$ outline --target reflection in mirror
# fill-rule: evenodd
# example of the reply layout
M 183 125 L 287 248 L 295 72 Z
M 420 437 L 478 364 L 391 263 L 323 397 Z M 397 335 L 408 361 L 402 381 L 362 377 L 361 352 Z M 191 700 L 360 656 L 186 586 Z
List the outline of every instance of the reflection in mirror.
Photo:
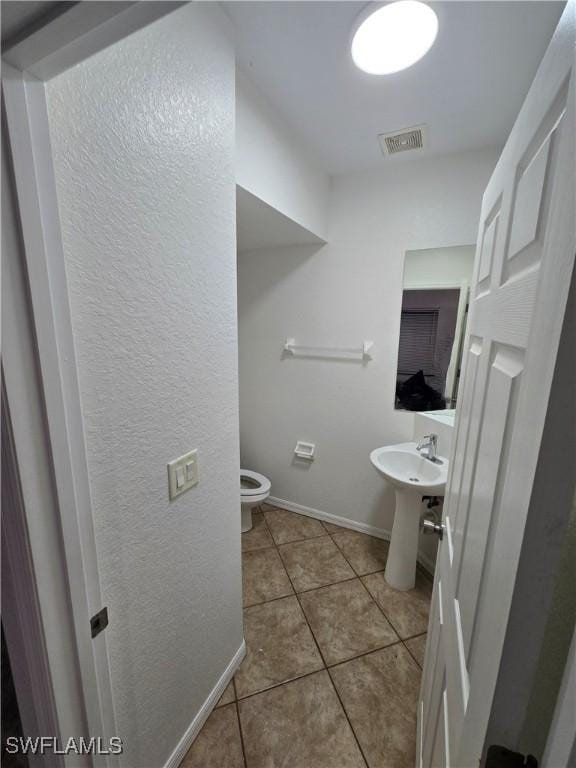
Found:
M 395 404 L 396 409 L 415 411 L 441 410 L 455 407 L 459 382 L 462 351 L 466 322 L 469 290 L 474 262 L 475 245 L 407 251 L 405 257 Z

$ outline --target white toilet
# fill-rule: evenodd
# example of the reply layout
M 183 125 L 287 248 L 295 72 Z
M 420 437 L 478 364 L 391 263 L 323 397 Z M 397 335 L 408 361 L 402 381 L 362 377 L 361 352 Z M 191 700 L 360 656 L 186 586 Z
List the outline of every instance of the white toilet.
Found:
M 240 474 L 241 508 L 241 532 L 249 531 L 252 527 L 252 508 L 260 505 L 267 499 L 270 493 L 271 485 L 270 481 L 264 476 L 258 473 L 252 471 L 241 469 Z

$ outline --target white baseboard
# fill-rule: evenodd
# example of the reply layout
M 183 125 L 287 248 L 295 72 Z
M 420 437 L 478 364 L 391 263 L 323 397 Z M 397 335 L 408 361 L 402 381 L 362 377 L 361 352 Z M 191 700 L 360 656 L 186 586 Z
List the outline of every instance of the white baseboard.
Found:
M 241 645 L 228 665 L 226 669 L 197 714 L 187 729 L 165 764 L 163 768 L 177 768 L 180 764 L 208 717 L 215 707 L 224 691 L 243 660 L 246 653 L 246 647 L 244 639 Z
M 275 497 L 270 496 L 267 500 L 269 504 L 313 518 L 373 536 L 388 541 L 391 539 L 391 531 L 347 518 L 342 517 L 320 510 L 302 505 Z M 435 564 L 424 553 L 418 552 L 418 561 L 425 570 L 433 575 L 434 574 Z

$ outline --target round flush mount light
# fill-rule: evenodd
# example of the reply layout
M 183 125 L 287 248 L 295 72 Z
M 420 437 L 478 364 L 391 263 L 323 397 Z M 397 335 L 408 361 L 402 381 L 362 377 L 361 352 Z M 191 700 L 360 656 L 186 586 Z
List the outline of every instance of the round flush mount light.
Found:
M 351 51 L 353 60 L 357 67 L 370 74 L 381 75 L 394 73 L 410 67 L 424 56 L 434 43 L 438 29 L 438 20 L 434 11 L 426 4 L 417 0 L 398 0 L 378 8 L 363 20 L 353 36 Z

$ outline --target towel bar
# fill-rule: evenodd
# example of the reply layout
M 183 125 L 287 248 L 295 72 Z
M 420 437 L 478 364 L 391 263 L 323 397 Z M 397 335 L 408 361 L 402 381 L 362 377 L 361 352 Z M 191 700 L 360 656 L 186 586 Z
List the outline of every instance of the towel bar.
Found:
M 284 351 L 295 356 L 331 358 L 334 359 L 347 359 L 363 361 L 372 359 L 371 350 L 373 346 L 373 341 L 364 341 L 361 347 L 355 348 L 333 347 L 308 346 L 297 344 L 294 338 L 287 338 L 284 347 Z

